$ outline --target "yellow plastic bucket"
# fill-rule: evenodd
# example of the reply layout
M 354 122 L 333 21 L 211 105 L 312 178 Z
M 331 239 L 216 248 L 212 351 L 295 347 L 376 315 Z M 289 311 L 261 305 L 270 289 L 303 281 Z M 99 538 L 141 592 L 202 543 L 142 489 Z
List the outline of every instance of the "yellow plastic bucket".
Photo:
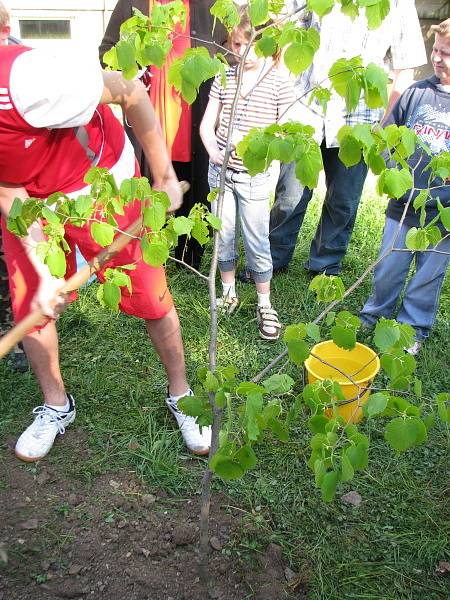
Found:
M 322 342 L 314 346 L 310 352 L 316 356 L 310 355 L 304 362 L 310 384 L 327 379 L 336 381 L 340 384 L 345 400 L 338 403 L 338 412 L 348 423 L 358 423 L 363 417 L 362 408 L 370 393 L 370 387 L 374 378 L 380 369 L 380 362 L 376 353 L 368 347 L 359 343 L 351 350 L 346 350 L 339 347 L 331 340 Z M 331 409 L 327 409 L 324 413 L 328 416 L 332 415 Z M 356 385 L 351 382 L 345 375 L 349 376 Z M 319 358 L 329 364 L 321 362 Z M 341 371 L 336 370 L 334 366 Z

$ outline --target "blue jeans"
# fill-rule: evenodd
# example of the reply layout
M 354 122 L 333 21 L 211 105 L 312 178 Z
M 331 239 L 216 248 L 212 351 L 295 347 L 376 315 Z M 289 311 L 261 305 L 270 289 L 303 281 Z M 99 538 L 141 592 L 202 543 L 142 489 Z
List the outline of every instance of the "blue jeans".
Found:
M 416 339 L 421 340 L 427 337 L 434 323 L 438 307 L 441 288 L 450 258 L 448 255 L 431 252 L 394 252 L 387 255 L 375 268 L 372 293 L 361 311 L 361 320 L 368 325 L 373 325 L 380 317 L 391 318 L 397 306 L 406 281 L 412 260 L 415 256 L 415 271 L 405 289 L 398 313 L 397 321 L 413 326 L 416 331 Z M 400 222 L 387 217 L 380 250 L 380 257 L 391 247 Z M 395 243 L 395 248 L 406 248 L 405 241 L 406 235 L 410 228 L 408 225 L 403 225 L 400 230 L 399 235 Z M 450 253 L 450 237 L 441 241 L 435 248 L 440 251 Z
M 321 147 L 327 188 L 320 220 L 311 246 L 309 259 L 304 267 L 312 271 L 338 274 L 350 240 L 368 168 L 363 161 L 347 169 L 338 157 L 339 148 L 327 148 L 323 141 Z M 302 224 L 306 208 L 314 191 L 305 187 L 301 196 L 294 193 L 295 188 L 302 190 L 299 182 L 295 183 L 295 172 L 293 167 L 279 174 L 284 180 L 276 186 L 280 189 L 280 195 L 276 194 L 271 220 L 271 234 L 276 231 L 276 238 L 270 240 L 275 269 L 287 265 L 292 257 L 300 228 Z M 281 212 L 277 207 L 281 205 Z
M 281 163 L 279 176 L 275 192 L 275 201 L 270 214 L 270 232 L 269 236 L 272 259 L 274 270 L 286 267 L 292 258 L 295 248 L 299 231 L 311 196 L 304 199 L 303 194 L 304 188 L 300 183 L 295 174 L 295 162 L 290 163 Z
M 269 173 L 263 173 L 252 177 L 246 172 L 238 172 L 227 168 L 225 182 L 225 193 L 221 218 L 222 226 L 219 233 L 218 260 L 220 272 L 234 271 L 239 257 L 239 233 L 242 233 L 247 268 L 256 284 L 270 281 L 272 277 L 272 261 L 270 252 L 269 233 Z M 220 167 L 210 163 L 208 175 L 208 181 L 211 188 L 219 187 Z M 216 213 L 218 203 L 212 202 L 212 211 Z

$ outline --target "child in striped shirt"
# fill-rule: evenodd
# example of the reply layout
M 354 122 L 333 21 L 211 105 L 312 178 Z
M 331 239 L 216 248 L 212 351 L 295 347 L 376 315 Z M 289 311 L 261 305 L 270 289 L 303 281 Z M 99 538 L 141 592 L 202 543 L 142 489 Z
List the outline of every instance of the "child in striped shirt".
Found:
M 272 262 L 269 239 L 269 224 L 270 216 L 269 195 L 270 187 L 268 171 L 251 177 L 240 159 L 236 154 L 235 146 L 253 127 L 264 127 L 276 122 L 295 101 L 293 85 L 278 72 L 276 58 L 265 59 L 257 56 L 251 48 L 243 66 L 243 77 L 234 122 L 230 123 L 231 109 L 237 88 L 238 65 L 226 71 L 226 87 L 221 86 L 219 75 L 213 82 L 207 107 L 200 128 L 200 135 L 210 157 L 208 179 L 211 188 L 218 188 L 228 132 L 232 128 L 232 150 L 226 171 L 224 203 L 221 217 L 222 227 L 219 233 L 219 265 L 224 295 L 218 299 L 218 306 L 230 314 L 238 305 L 235 282 L 235 271 L 238 258 L 239 229 L 242 233 L 247 267 L 255 283 L 258 298 L 257 317 L 260 337 L 265 340 L 278 340 L 281 328 L 277 313 L 272 307 L 270 297 L 270 283 L 272 276 Z M 235 54 L 242 55 L 248 44 L 252 30 L 248 14 L 244 8 L 240 7 L 241 23 L 230 33 L 229 46 Z

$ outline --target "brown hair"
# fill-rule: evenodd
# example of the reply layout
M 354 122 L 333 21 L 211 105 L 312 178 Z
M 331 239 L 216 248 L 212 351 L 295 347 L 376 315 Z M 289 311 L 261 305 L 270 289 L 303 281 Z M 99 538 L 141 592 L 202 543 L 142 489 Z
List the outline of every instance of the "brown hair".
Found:
M 8 11 L 1 1 L 0 2 L 0 28 L 7 27 L 10 23 L 10 16 Z
M 432 25 L 430 28 L 430 32 L 441 36 L 447 40 L 450 41 L 450 18 L 449 18 L 437 25 Z

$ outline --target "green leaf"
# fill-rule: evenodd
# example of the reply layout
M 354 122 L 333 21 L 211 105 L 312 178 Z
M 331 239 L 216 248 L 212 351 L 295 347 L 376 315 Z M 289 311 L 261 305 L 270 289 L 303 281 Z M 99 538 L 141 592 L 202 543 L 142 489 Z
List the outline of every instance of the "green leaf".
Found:
M 386 320 L 382 319 L 375 326 L 374 342 L 378 349 L 383 352 L 395 345 L 400 338 L 400 331 L 398 325 Z
M 344 349 L 349 350 L 354 348 L 356 344 L 356 333 L 354 329 L 345 328 L 339 325 L 334 325 L 331 330 L 331 335 L 333 340 L 336 345 Z
M 296 176 L 303 185 L 313 189 L 317 186 L 319 175 L 323 167 L 322 157 L 320 149 L 317 143 L 313 142 L 304 146 L 299 157 L 298 146 L 296 150 L 296 163 L 295 172 Z
M 349 60 L 341 58 L 334 63 L 330 69 L 328 75 L 332 86 L 339 95 L 345 99 L 347 109 L 350 113 L 355 109 L 359 101 L 362 89 L 362 64 L 361 57 L 355 57 Z
M 214 374 L 210 371 L 208 369 L 205 379 L 203 383 L 204 389 L 208 392 L 216 392 L 219 388 L 219 383 L 217 379 Z
M 295 339 L 288 341 L 288 353 L 289 359 L 297 365 L 297 366 L 301 366 L 305 360 L 309 357 L 310 353 L 310 349 L 307 343 L 302 340 Z
M 369 29 L 375 29 L 379 27 L 384 19 L 390 11 L 390 0 L 359 0 L 359 4 L 366 7 L 365 10 Z
M 282 422 L 277 419 L 270 417 L 267 422 L 268 426 L 279 440 L 286 443 L 289 439 L 289 432 L 286 426 Z
M 46 256 L 45 262 L 51 273 L 54 277 L 61 278 L 65 276 L 66 270 L 66 259 L 64 251 L 58 246 L 56 246 L 49 250 Z
M 408 418 L 398 417 L 391 420 L 388 424 L 385 431 L 385 438 L 392 448 L 399 452 L 405 451 L 415 445 L 417 438 L 418 440 L 419 430 L 417 422 L 414 418 Z
M 262 384 L 266 389 L 268 393 L 273 394 L 282 394 L 287 392 L 291 390 L 295 382 L 289 375 L 285 374 L 275 374 L 270 377 L 262 382 Z
M 127 40 L 121 40 L 115 45 L 116 51 L 117 63 L 119 68 L 122 72 L 124 77 L 127 79 L 133 79 L 137 74 L 139 69 L 136 63 L 135 56 L 135 47 Z
M 329 419 L 322 414 L 318 414 L 311 417 L 308 421 L 308 426 L 310 430 L 314 433 L 326 433 L 326 426 L 329 422 Z
M 436 400 L 438 408 L 438 414 L 441 421 L 448 424 L 450 423 L 450 406 L 447 406 L 447 404 L 450 400 L 450 394 L 445 392 L 437 394 Z
M 237 451 L 234 456 L 234 460 L 239 463 L 242 468 L 246 471 L 255 467 L 257 463 L 257 458 L 255 453 L 251 445 L 246 444 Z
M 339 158 L 344 165 L 348 168 L 357 164 L 361 161 L 361 145 L 353 136 L 347 135 L 341 140 L 338 154 Z
M 205 406 L 204 401 L 200 398 L 196 396 L 186 396 L 178 400 L 178 406 L 181 411 L 188 416 L 197 417 L 201 415 L 205 412 Z
M 428 237 L 426 229 L 419 229 L 415 227 L 411 227 L 408 231 L 406 235 L 405 242 L 406 247 L 411 250 L 423 250 L 427 249 L 430 243 Z
M 245 407 L 244 424 L 249 441 L 250 440 L 254 441 L 258 439 L 260 431 L 257 418 L 261 412 L 263 404 L 263 397 L 261 393 L 255 392 L 251 392 L 247 394 Z
M 143 218 L 145 226 L 150 228 L 153 232 L 157 232 L 163 227 L 165 223 L 166 213 L 165 207 L 161 203 L 157 202 L 153 202 L 151 206 L 148 206 L 144 208 Z
M 307 4 L 308 8 L 314 12 L 319 16 L 322 17 L 330 12 L 333 7 L 335 3 L 334 0 L 307 0 Z
M 222 458 L 214 463 L 214 467 L 210 464 L 212 470 L 220 477 L 225 480 L 233 480 L 241 478 L 244 475 L 245 471 L 239 463 L 232 460 L 228 458 Z
M 337 472 L 333 471 L 328 471 L 323 477 L 320 487 L 322 495 L 322 499 L 326 502 L 330 502 L 334 499 L 337 485 L 339 477 Z
M 154 242 L 150 243 L 146 234 L 141 240 L 141 248 L 144 261 L 148 264 L 154 267 L 158 267 L 163 265 L 169 257 L 169 251 L 168 246 L 161 242 Z
M 307 323 L 306 326 L 306 330 L 308 337 L 309 337 L 316 342 L 320 342 L 321 337 L 320 334 L 320 328 L 317 324 L 313 323 Z
M 293 324 L 286 326 L 283 336 L 283 340 L 287 343 L 294 339 L 304 339 L 307 334 L 306 326 L 302 322 L 297 324 Z
M 326 469 L 325 462 L 321 459 L 316 459 L 314 462 L 313 471 L 314 469 L 315 479 L 315 485 L 320 488 L 321 485 L 324 477 L 327 471 Z
M 221 387 L 216 393 L 215 396 L 215 402 L 218 408 L 223 408 L 226 406 L 227 400 L 227 396 L 225 392 Z
M 371 394 L 363 408 L 364 414 L 370 417 L 383 413 L 388 403 L 389 398 L 390 397 L 380 391 L 379 393 Z
M 399 170 L 394 168 L 392 169 L 387 169 L 384 176 L 384 187 L 383 191 L 391 197 L 396 198 L 400 198 L 413 187 L 413 181 L 412 176 L 409 170 L 405 169 Z
M 349 460 L 354 470 L 362 470 L 366 468 L 368 461 L 368 457 L 367 446 L 366 442 L 361 442 L 356 445 L 348 447 L 345 451 L 345 453 Z
M 215 215 L 211 213 L 206 214 L 206 219 L 213 229 L 217 230 L 221 230 L 222 224 L 221 219 Z
M 190 233 L 194 224 L 194 221 L 184 216 L 180 216 L 172 219 L 171 224 L 174 230 L 177 235 L 185 235 Z
M 440 219 L 443 225 L 447 231 L 450 231 L 450 207 L 446 207 L 444 208 L 439 199 L 437 203 L 438 205 Z
M 346 482 L 352 480 L 354 476 L 354 470 L 350 460 L 347 454 L 343 453 L 341 457 L 341 481 Z
M 239 24 L 240 20 L 239 14 L 236 5 L 233 0 L 217 0 L 210 9 L 210 12 L 213 16 L 218 18 L 223 24 L 228 31 L 230 31 Z
M 121 293 L 120 288 L 116 285 L 109 282 L 105 282 L 102 287 L 103 289 L 103 301 L 106 306 L 112 310 L 116 312 L 119 310 L 119 305 L 121 298 Z
M 346 292 L 341 278 L 336 276 L 330 276 L 323 274 L 321 274 L 314 277 L 310 283 L 309 289 L 316 292 L 317 300 L 320 302 L 329 303 L 335 300 L 341 300 Z
M 294 42 L 286 49 L 284 56 L 284 63 L 290 72 L 297 76 L 308 68 L 312 63 L 314 55 L 314 49 L 309 43 Z
M 364 76 L 366 81 L 366 85 L 365 100 L 368 107 L 371 108 L 386 107 L 388 103 L 387 84 L 388 86 L 388 76 L 385 69 L 371 62 L 366 68 L 364 72 Z M 410 139 L 408 137 L 407 142 L 409 143 Z
M 206 244 L 209 239 L 209 234 L 208 227 L 203 221 L 197 220 L 194 226 L 191 231 L 192 237 L 198 241 L 202 245 Z
M 114 238 L 115 231 L 113 227 L 107 223 L 103 222 L 93 222 L 90 228 L 90 232 L 92 237 L 100 246 L 105 247 L 109 246 L 112 242 Z
M 267 22 L 269 18 L 268 11 L 269 7 L 268 0 L 250 0 L 248 10 L 251 22 L 254 27 L 261 25 Z

